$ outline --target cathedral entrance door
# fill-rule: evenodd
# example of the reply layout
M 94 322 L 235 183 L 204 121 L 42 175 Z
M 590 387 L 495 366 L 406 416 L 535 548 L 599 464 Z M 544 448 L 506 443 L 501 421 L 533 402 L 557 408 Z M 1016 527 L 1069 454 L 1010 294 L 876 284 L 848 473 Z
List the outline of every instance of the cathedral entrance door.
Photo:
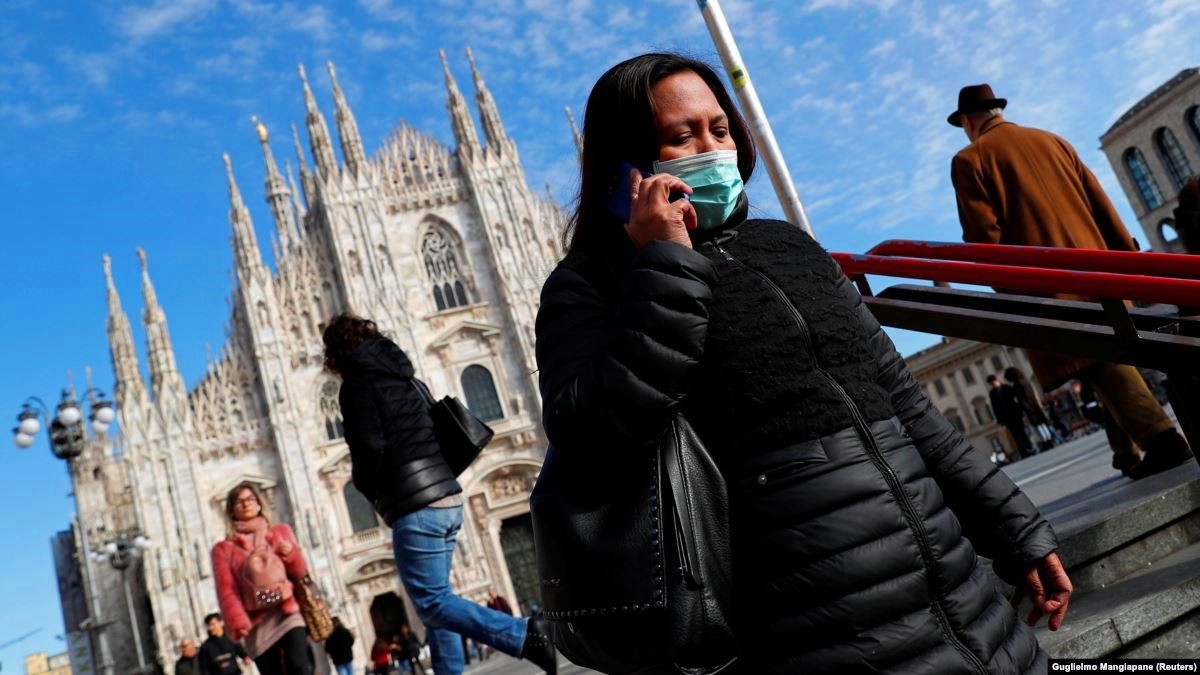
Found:
M 400 627 L 408 623 L 407 611 L 403 600 L 394 592 L 389 592 L 378 595 L 374 598 L 370 606 L 370 615 L 376 637 L 388 640 L 400 633 Z
M 533 538 L 532 519 L 529 513 L 502 520 L 500 534 L 501 545 L 510 575 L 517 602 L 523 615 L 529 616 L 531 612 L 531 604 L 536 603 L 540 606 L 541 601 Z

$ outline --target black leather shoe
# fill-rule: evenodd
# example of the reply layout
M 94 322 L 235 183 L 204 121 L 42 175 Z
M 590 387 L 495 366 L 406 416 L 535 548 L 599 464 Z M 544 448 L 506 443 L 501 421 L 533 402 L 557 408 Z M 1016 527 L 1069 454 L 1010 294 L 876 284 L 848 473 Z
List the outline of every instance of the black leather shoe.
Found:
M 1136 480 L 1150 476 L 1176 467 L 1186 462 L 1192 458 L 1193 454 L 1186 441 L 1174 428 L 1155 435 L 1143 448 L 1142 461 L 1130 471 L 1130 476 Z
M 529 661 L 551 675 L 557 675 L 557 655 L 544 618 L 540 617 L 534 617 L 529 621 L 525 640 L 520 654 L 521 658 Z

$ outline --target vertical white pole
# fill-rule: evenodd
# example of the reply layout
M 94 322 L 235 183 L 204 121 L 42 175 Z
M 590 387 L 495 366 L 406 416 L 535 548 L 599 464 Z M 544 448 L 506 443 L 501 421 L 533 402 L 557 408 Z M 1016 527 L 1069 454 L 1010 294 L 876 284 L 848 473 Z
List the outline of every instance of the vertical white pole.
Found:
M 776 140 L 733 38 L 718 0 L 696 0 L 699 6 L 743 110 L 758 149 L 759 157 L 763 160 L 784 213 L 788 220 L 812 236 L 812 229 Z

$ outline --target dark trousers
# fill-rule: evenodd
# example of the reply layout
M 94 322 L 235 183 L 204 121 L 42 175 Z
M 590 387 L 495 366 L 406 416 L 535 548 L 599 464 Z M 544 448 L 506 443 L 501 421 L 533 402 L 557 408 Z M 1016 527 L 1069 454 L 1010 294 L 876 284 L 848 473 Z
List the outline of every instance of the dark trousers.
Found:
M 1034 454 L 1032 443 L 1028 436 L 1024 425 L 1023 420 L 1009 420 L 1002 423 L 1009 432 L 1017 445 L 1018 452 L 1021 457 L 1028 457 Z
M 306 630 L 302 627 L 297 627 L 287 632 L 263 653 L 255 659 L 255 663 L 261 675 L 313 675 L 313 665 L 312 656 L 309 650 Z

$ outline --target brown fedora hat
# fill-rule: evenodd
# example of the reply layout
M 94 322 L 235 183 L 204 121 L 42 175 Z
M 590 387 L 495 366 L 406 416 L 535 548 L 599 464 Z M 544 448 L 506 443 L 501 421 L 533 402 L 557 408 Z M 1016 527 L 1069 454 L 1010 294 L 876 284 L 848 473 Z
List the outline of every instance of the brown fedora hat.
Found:
M 959 92 L 957 109 L 948 116 L 947 120 L 950 125 L 957 127 L 962 127 L 961 116 L 964 114 L 989 110 L 996 108 L 1004 109 L 1007 104 L 1007 100 L 1003 98 L 996 98 L 989 84 L 982 84 L 963 87 Z

